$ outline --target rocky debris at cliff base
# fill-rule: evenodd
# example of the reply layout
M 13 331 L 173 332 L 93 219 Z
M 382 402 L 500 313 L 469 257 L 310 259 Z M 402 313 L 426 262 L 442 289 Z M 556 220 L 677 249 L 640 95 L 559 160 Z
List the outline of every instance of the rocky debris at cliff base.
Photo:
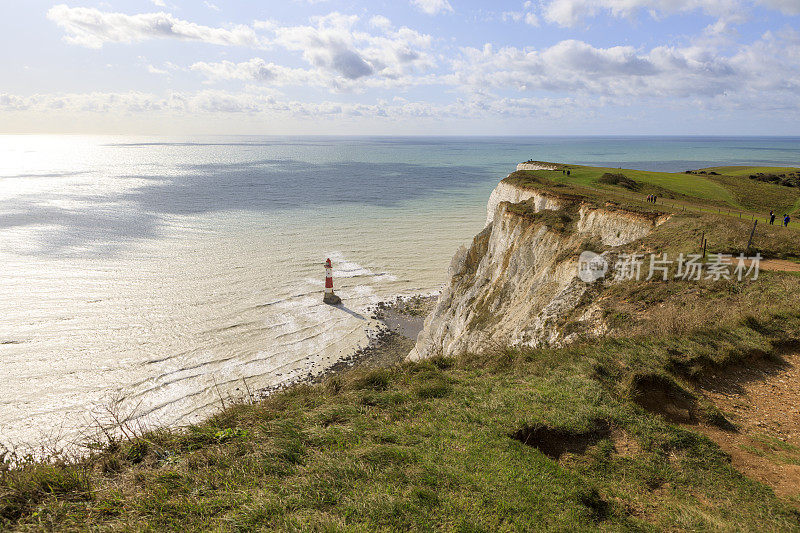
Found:
M 407 297 L 399 296 L 392 301 L 381 302 L 374 307 L 370 308 L 371 318 L 383 322 L 391 330 L 403 336 L 416 341 L 418 334 L 423 328 L 425 318 L 434 308 L 438 299 L 438 295 L 425 296 L 421 295 Z
M 415 295 L 405 297 L 400 295 L 393 300 L 380 302 L 367 310 L 371 315 L 371 319 L 379 321 L 380 327 L 366 331 L 370 340 L 367 346 L 358 349 L 351 354 L 341 358 L 331 366 L 320 372 L 309 372 L 304 376 L 279 384 L 261 389 L 254 395 L 258 398 L 264 398 L 277 391 L 286 389 L 301 383 L 319 383 L 331 376 L 346 370 L 358 367 L 373 368 L 390 366 L 402 362 L 414 345 L 417 335 L 422 328 L 425 319 L 436 303 L 438 296 Z

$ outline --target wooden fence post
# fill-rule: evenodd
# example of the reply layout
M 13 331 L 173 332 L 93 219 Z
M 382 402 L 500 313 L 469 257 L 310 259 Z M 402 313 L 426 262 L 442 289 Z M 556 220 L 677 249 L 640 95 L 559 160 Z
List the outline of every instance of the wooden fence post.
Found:
M 746 253 L 749 251 L 754 235 L 758 221 L 759 220 L 755 220 L 747 245 L 745 252 Z

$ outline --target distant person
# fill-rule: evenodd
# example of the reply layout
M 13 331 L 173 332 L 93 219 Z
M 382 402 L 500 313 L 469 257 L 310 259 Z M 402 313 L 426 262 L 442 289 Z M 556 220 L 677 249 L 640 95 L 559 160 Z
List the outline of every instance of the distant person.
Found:
M 566 173 L 568 177 L 570 174 L 570 170 L 567 170 Z
M 774 212 L 772 211 L 770 211 L 770 216 L 769 223 L 770 225 L 774 225 L 774 223 L 776 216 Z
M 788 225 L 790 221 L 790 217 L 787 213 L 784 217 L 784 227 L 788 227 Z

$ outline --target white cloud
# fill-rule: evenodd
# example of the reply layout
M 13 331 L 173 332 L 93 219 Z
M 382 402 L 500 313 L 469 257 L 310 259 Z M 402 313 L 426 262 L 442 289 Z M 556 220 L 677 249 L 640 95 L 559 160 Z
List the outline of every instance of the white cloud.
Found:
M 601 104 L 597 99 L 587 100 L 572 98 L 495 98 L 490 95 L 478 95 L 448 103 L 439 104 L 396 97 L 390 100 L 380 100 L 371 104 L 332 101 L 310 102 L 281 99 L 279 93 L 253 89 L 235 93 L 217 90 L 205 90 L 192 93 L 176 92 L 161 96 L 140 92 L 65 94 L 41 94 L 25 97 L 0 93 L 0 110 L 6 112 L 41 113 L 50 116 L 57 114 L 101 114 L 111 116 L 126 116 L 145 115 L 151 118 L 214 115 L 252 115 L 283 119 L 311 119 L 316 120 L 362 118 L 385 121 L 388 125 L 399 119 L 429 119 L 433 120 L 495 117 L 500 116 L 527 117 L 531 116 L 557 118 L 572 115 L 580 108 L 589 109 Z
M 391 21 L 387 18 L 380 15 L 375 16 L 371 17 L 369 23 L 371 27 L 385 30 L 389 30 L 392 26 Z
M 66 31 L 66 42 L 91 48 L 100 48 L 106 43 L 128 43 L 160 38 L 169 38 L 229 46 L 263 47 L 265 43 L 259 38 L 251 27 L 240 25 L 227 28 L 213 28 L 178 19 L 167 13 L 150 13 L 133 15 L 105 12 L 91 8 L 71 8 L 63 4 L 52 7 L 47 14 L 48 18 Z
M 390 20 L 381 16 L 372 17 L 367 23 L 374 31 L 368 32 L 358 29 L 361 22 L 358 16 L 334 12 L 324 16 L 311 17 L 309 25 L 283 26 L 274 21 L 257 21 L 251 26 L 238 26 L 230 28 L 212 28 L 177 19 L 165 13 L 131 15 L 104 12 L 88 8 L 70 8 L 60 4 L 49 11 L 47 15 L 66 31 L 66 40 L 71 43 L 98 49 L 108 42 L 128 43 L 157 38 L 170 38 L 226 45 L 239 45 L 252 48 L 264 48 L 275 45 L 298 53 L 315 70 L 288 69 L 256 60 L 236 64 L 226 61 L 219 63 L 198 62 L 191 67 L 213 81 L 228 79 L 267 81 L 280 85 L 312 81 L 316 85 L 324 85 L 337 90 L 357 89 L 357 84 L 373 86 L 400 86 L 412 84 L 411 77 L 432 69 L 437 62 L 430 53 L 433 38 L 406 27 L 394 29 Z
M 453 62 L 452 83 L 466 90 L 483 91 L 487 89 L 558 93 L 589 96 L 593 95 L 637 102 L 652 99 L 664 102 L 690 98 L 705 101 L 749 102 L 755 107 L 778 102 L 787 107 L 800 104 L 800 37 L 794 32 L 766 33 L 754 43 L 740 47 L 736 52 L 726 55 L 712 46 L 696 46 L 683 47 L 659 46 L 645 52 L 629 46 L 598 48 L 582 41 L 568 40 L 540 50 L 508 47 L 496 50 L 489 44 L 482 49 L 464 48 L 461 57 Z
M 271 27 L 275 35 L 274 43 L 289 50 L 301 52 L 302 56 L 310 65 L 349 81 L 372 76 L 390 79 L 398 79 L 417 71 L 427 70 L 435 64 L 433 57 L 425 51 L 432 44 L 432 38 L 405 27 L 395 30 L 390 30 L 385 21 L 380 20 L 383 31 L 377 35 L 359 31 L 355 27 L 359 19 L 356 15 L 348 16 L 335 12 L 322 17 L 311 17 L 312 26 Z
M 675 13 L 700 11 L 712 16 L 723 18 L 735 17 L 740 19 L 743 8 L 739 0 L 546 0 L 543 5 L 542 12 L 545 19 L 550 22 L 566 27 L 575 26 L 606 11 L 611 16 L 622 18 L 632 17 L 642 10 L 648 12 L 654 19 Z M 782 1 L 780 0 L 766 0 L 770 1 Z
M 566 40 L 541 48 L 504 47 L 463 48 L 448 60 L 449 48 L 436 48 L 441 42 L 408 27 L 397 27 L 383 15 L 366 18 L 334 12 L 325 16 L 311 17 L 308 24 L 287 26 L 271 20 L 255 22 L 252 26 L 208 27 L 177 19 L 166 13 L 128 15 L 60 5 L 51 9 L 48 16 L 64 29 L 69 42 L 98 48 L 109 42 L 129 43 L 158 38 L 171 38 L 260 49 L 281 47 L 296 55 L 291 67 L 278 64 L 267 56 L 241 61 L 195 61 L 187 68 L 160 61 L 157 68 L 144 59 L 137 65 L 153 74 L 193 72 L 207 84 L 229 81 L 248 85 L 242 92 L 213 90 L 155 95 L 131 92 L 32 96 L 6 95 L 0 98 L 0 107 L 9 110 L 74 110 L 131 113 L 141 110 L 168 113 L 275 113 L 293 116 L 320 114 L 327 116 L 424 117 L 470 117 L 518 114 L 557 116 L 565 109 L 593 108 L 603 105 L 695 106 L 701 108 L 781 109 L 795 111 L 800 105 L 800 39 L 794 31 L 769 32 L 749 44 L 732 46 L 734 41 L 705 37 L 685 46 L 615 46 L 601 47 L 579 40 Z M 569 25 L 604 12 L 621 17 L 635 16 L 640 9 L 656 17 L 675 12 L 696 11 L 719 17 L 706 33 L 725 33 L 726 24 L 740 14 L 735 1 L 723 0 L 713 6 L 699 0 L 545 0 L 544 4 L 525 2 L 520 11 L 504 13 L 504 19 L 538 25 L 537 10 L 541 5 L 543 19 Z M 320 87 L 328 99 L 331 91 L 383 90 L 436 84 L 445 88 L 430 99 L 443 104 L 420 101 L 361 99 L 363 103 L 281 101 L 275 87 Z M 792 1 L 762 0 L 776 9 L 792 10 Z M 546 11 L 554 6 L 563 9 L 554 16 Z
M 539 26 L 539 20 L 536 14 L 532 13 L 533 12 L 529 12 L 525 14 L 525 20 L 526 24 L 533 26 Z
M 205 0 L 204 3 L 205 6 L 210 9 L 214 11 L 220 11 L 220 8 L 216 5 L 212 3 L 207 0 Z
M 598 48 L 580 41 L 565 41 L 541 50 L 510 48 L 495 50 L 490 46 L 463 49 L 463 57 L 453 64 L 454 74 L 436 80 L 465 90 L 467 96 L 442 103 L 408 100 L 396 97 L 389 101 L 378 99 L 370 103 L 287 100 L 271 88 L 248 86 L 240 91 L 203 90 L 196 92 L 177 92 L 160 95 L 135 92 L 70 94 L 0 95 L 0 111 L 46 113 L 50 112 L 185 115 L 212 113 L 241 113 L 288 117 L 458 118 L 535 116 L 568 117 L 594 109 L 635 105 L 689 109 L 727 109 L 779 111 L 785 116 L 797 116 L 800 102 L 800 35 L 794 31 L 767 32 L 760 39 L 727 56 L 713 49 L 695 46 L 683 48 L 660 46 L 644 52 L 631 47 Z M 317 77 L 317 72 L 283 67 L 257 58 L 246 62 L 195 63 L 191 69 L 211 79 L 236 79 L 248 82 L 263 80 L 276 85 L 291 82 L 312 84 Z M 527 96 L 508 96 L 509 91 L 531 94 Z
M 800 14 L 800 0 L 760 0 L 759 3 L 769 8 L 778 10 L 787 15 L 796 15 Z
M 454 11 L 448 0 L 411 0 L 412 4 L 425 13 L 431 15 L 435 15 Z
M 236 80 L 256 82 L 266 82 L 272 85 L 319 85 L 322 81 L 315 71 L 300 69 L 294 69 L 267 62 L 260 58 L 254 58 L 248 61 L 237 63 L 229 61 L 215 62 L 197 62 L 190 66 L 190 70 L 200 73 L 210 81 L 229 80 Z
M 162 7 L 166 7 L 166 2 L 165 4 L 164 0 L 151 0 L 151 1 L 155 6 Z
M 539 16 L 532 10 L 533 6 L 533 2 L 529 0 L 523 3 L 523 11 L 502 12 L 502 19 L 505 21 L 524 22 L 529 25 L 534 26 L 540 26 Z

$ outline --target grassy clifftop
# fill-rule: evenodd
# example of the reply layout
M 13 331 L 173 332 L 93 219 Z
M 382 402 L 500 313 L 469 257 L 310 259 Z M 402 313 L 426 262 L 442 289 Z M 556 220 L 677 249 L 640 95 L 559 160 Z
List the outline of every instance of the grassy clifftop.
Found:
M 259 403 L 232 406 L 202 424 L 183 431 L 157 431 L 122 440 L 86 461 L 75 464 L 29 464 L 3 475 L 0 510 L 6 526 L 21 530 L 98 528 L 201 531 L 298 530 L 452 530 L 457 531 L 639 529 L 658 531 L 668 529 L 797 530 L 800 517 L 789 502 L 778 500 L 769 488 L 749 479 L 732 467 L 729 456 L 702 434 L 676 421 L 725 425 L 725 415 L 698 400 L 685 380 L 665 370 L 700 353 L 720 353 L 719 359 L 778 355 L 780 347 L 797 340 L 779 334 L 787 317 L 750 318 L 731 325 L 683 334 L 678 344 L 666 337 L 621 338 L 559 350 L 503 350 L 451 360 L 441 359 L 339 376 L 322 385 L 296 387 Z M 654 389 L 664 398 L 676 398 L 674 412 L 657 413 L 637 399 Z M 797 331 L 799 317 L 793 313 L 790 325 Z
M 617 195 L 621 193 L 642 195 L 655 194 L 678 205 L 687 203 L 708 209 L 713 207 L 740 212 L 752 212 L 762 217 L 772 209 L 780 214 L 787 213 L 793 214 L 800 210 L 800 188 L 782 186 L 751 179 L 750 175 L 761 173 L 797 173 L 800 169 L 791 167 L 717 167 L 681 173 L 658 172 L 627 169 L 573 165 L 565 165 L 556 170 L 517 171 L 510 176 L 522 184 L 527 180 L 544 179 L 552 183 L 584 190 L 600 190 L 611 195 Z M 623 175 L 627 180 L 617 185 L 603 179 L 604 175 Z M 564 174 L 568 169 L 571 175 Z

